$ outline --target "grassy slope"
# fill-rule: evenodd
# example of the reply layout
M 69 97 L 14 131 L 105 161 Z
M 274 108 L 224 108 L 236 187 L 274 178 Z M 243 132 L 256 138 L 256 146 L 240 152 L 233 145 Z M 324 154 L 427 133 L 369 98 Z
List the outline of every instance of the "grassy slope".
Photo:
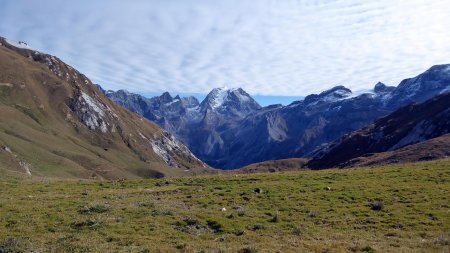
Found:
M 94 161 L 98 159 L 95 154 L 106 156 L 120 166 L 124 167 L 127 163 L 114 158 L 127 153 L 123 149 L 113 154 L 107 154 L 102 148 L 93 146 L 77 136 L 76 132 L 72 129 L 68 129 L 64 121 L 54 115 L 52 108 L 62 106 L 53 106 L 59 102 L 51 100 L 48 94 L 53 94 L 40 83 L 62 83 L 59 79 L 51 74 L 42 75 L 49 72 L 41 64 L 35 63 L 3 47 L 0 47 L 1 65 L 0 81 L 4 83 L 11 83 L 12 87 L 0 86 L 0 112 L 2 116 L 0 120 L 0 145 L 6 145 L 12 149 L 14 153 L 19 153 L 19 159 L 32 164 L 32 174 L 66 178 L 77 177 L 87 178 L 94 172 L 86 171 L 80 162 L 76 163 L 74 160 Z M 53 97 L 64 99 L 70 88 L 60 84 L 59 93 L 66 94 Z M 123 177 L 132 176 L 127 171 L 117 171 L 118 175 Z M 4 152 L 0 152 L 2 161 L 6 161 L 9 155 Z M 128 156 L 126 160 L 133 163 L 137 159 Z M 24 170 L 18 166 L 14 166 L 18 172 Z M 99 162 L 91 167 L 104 166 Z M 39 103 L 43 104 L 43 109 L 37 108 Z M 62 152 L 70 149 L 70 154 Z M 86 148 L 92 150 L 92 152 L 86 152 Z M 39 99 L 38 103 L 31 98 Z M 8 168 L 13 167 L 12 161 Z M 24 84 L 23 88 L 19 87 Z
M 54 74 L 43 64 L 32 60 L 4 46 L 0 46 L 0 169 L 7 169 L 25 174 L 25 170 L 18 162 L 25 162 L 31 165 L 31 175 L 71 179 L 95 177 L 109 179 L 126 178 L 130 179 L 153 177 L 162 172 L 165 176 L 173 176 L 190 175 L 210 170 L 203 168 L 197 161 L 189 162 L 188 158 L 174 157 L 181 168 L 168 167 L 164 162 L 152 149 L 147 140 L 143 140 L 136 132 L 142 133 L 150 137 L 163 134 L 159 127 L 116 105 L 101 94 L 97 94 L 97 99 L 110 108 L 119 117 L 112 124 L 119 126 L 129 143 L 125 143 L 124 138 L 119 135 L 117 130 L 105 134 L 90 130 L 80 123 L 68 107 L 70 98 L 75 96 L 76 85 Z M 81 91 L 91 95 L 98 93 L 88 81 L 84 82 L 79 81 Z M 70 76 L 78 76 L 78 80 L 84 80 L 80 74 L 71 69 Z M 12 152 L 5 152 L 4 146 L 9 148 Z M 190 167 L 192 171 L 186 172 L 186 167 Z
M 115 181 L 73 181 L 27 180 L 11 177 L 0 179 L 0 246 L 21 249 L 36 249 L 42 252 L 197 252 L 202 249 L 208 252 L 235 252 L 246 247 L 254 252 L 348 252 L 445 252 L 449 250 L 448 244 L 450 227 L 450 159 L 423 163 L 375 168 L 339 170 L 307 171 L 280 173 L 184 178 L 165 180 Z M 369 200 L 381 199 L 385 207 L 380 211 L 370 210 Z M 207 226 L 208 220 L 220 223 L 221 229 L 210 222 L 211 229 Z M 255 188 L 262 188 L 262 193 L 255 193 Z M 323 188 L 332 187 L 331 191 Z

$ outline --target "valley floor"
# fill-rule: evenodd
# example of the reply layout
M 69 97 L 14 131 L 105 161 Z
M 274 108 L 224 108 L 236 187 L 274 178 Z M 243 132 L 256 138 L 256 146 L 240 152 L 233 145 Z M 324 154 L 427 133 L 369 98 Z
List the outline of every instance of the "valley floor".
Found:
M 288 172 L 282 173 L 216 176 L 188 178 L 130 181 L 66 181 L 43 179 L 23 179 L 12 177 L 0 179 L 0 252 L 152 252 L 449 252 L 450 220 L 450 159 L 432 162 L 371 168 L 338 170 Z

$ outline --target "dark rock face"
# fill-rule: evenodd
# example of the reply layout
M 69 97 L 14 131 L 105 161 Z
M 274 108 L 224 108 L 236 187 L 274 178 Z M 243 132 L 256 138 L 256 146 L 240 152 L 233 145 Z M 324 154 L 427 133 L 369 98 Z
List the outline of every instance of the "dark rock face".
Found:
M 379 82 L 375 85 L 374 90 L 374 92 L 378 94 L 383 93 L 387 93 L 391 92 L 395 90 L 395 87 L 391 86 L 387 86 L 383 83 Z
M 345 136 L 334 142 L 316 154 L 313 160 L 308 163 L 308 167 L 313 168 L 318 168 L 339 167 L 346 166 L 351 159 L 362 156 L 388 151 L 396 150 L 409 145 L 421 142 L 450 133 L 450 93 L 445 93 L 419 104 L 412 104 L 401 108 L 389 115 L 362 129 Z
M 343 86 L 337 86 L 321 93 L 307 96 L 304 100 L 294 102 L 287 106 L 274 105 L 262 108 L 243 89 L 213 89 L 200 104 L 194 98 L 170 99 L 170 94 L 148 99 L 132 93 L 125 97 L 118 95 L 122 91 L 106 93 L 112 100 L 139 114 L 155 122 L 178 137 L 203 161 L 214 167 L 225 169 L 235 169 L 255 162 L 296 157 L 309 157 L 332 141 L 363 127 L 403 106 L 416 102 L 422 102 L 432 97 L 450 90 L 450 65 L 439 65 L 431 68 L 419 76 L 402 81 L 398 87 L 390 87 L 378 82 L 375 86 L 373 92 L 357 95 L 353 94 L 351 90 Z

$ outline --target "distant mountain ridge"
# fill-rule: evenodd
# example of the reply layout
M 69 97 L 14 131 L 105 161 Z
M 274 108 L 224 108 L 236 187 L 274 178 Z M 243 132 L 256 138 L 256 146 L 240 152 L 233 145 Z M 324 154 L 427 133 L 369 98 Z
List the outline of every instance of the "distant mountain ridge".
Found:
M 181 106 L 177 116 L 164 109 L 160 102 L 158 109 L 148 109 L 153 113 L 157 112 L 164 120 L 153 118 L 139 112 L 141 106 L 136 104 L 125 107 L 131 110 L 137 105 L 134 111 L 155 122 L 178 137 L 203 161 L 214 167 L 225 169 L 234 169 L 258 162 L 296 157 L 305 157 L 310 156 L 330 142 L 346 134 L 366 126 L 381 117 L 385 116 L 399 108 L 414 102 L 422 102 L 432 97 L 450 91 L 450 65 L 436 65 L 416 77 L 403 80 L 397 87 L 386 86 L 382 83 L 377 83 L 371 92 L 356 95 L 349 89 L 341 85 L 332 88 L 319 94 L 307 95 L 304 100 L 294 102 L 286 106 L 277 105 L 261 107 L 246 92 L 241 89 L 230 90 L 221 88 L 213 89 L 201 103 L 192 107 Z M 124 104 L 122 100 L 107 92 L 108 97 L 120 104 Z

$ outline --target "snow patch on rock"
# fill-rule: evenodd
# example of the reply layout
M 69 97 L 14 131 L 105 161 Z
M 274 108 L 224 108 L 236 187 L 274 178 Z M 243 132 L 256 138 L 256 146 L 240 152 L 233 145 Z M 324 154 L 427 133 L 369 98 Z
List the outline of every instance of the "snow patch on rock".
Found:
M 31 165 L 19 159 L 17 155 L 13 153 L 13 151 L 7 146 L 3 146 L 2 149 L 6 152 L 10 154 L 19 165 L 23 170 L 24 168 L 25 173 L 30 176 L 32 175 L 31 173 L 32 167 Z
M 4 146 L 3 149 L 7 152 L 11 154 L 12 154 L 12 153 L 11 149 L 7 146 Z
M 31 172 L 31 165 L 25 162 L 21 161 L 19 161 L 19 165 L 24 169 L 26 174 L 30 176 L 32 175 Z
M 215 91 L 214 96 L 211 102 L 211 108 L 214 109 L 218 108 L 219 107 L 223 104 L 226 99 L 227 95 L 228 96 L 229 91 L 226 87 L 216 88 Z
M 203 164 L 196 156 L 191 153 L 189 149 L 180 142 L 172 135 L 164 131 L 162 135 L 158 137 L 153 136 L 155 139 L 149 141 L 150 145 L 152 149 L 157 155 L 163 159 L 166 164 L 172 167 L 179 167 L 174 158 L 174 155 L 178 155 L 186 156 Z M 140 136 L 148 140 L 149 139 L 145 137 L 141 133 Z
M 347 91 L 343 90 L 337 90 L 327 95 L 322 98 L 321 97 L 321 101 L 326 102 L 333 102 L 342 100 L 350 98 L 352 96 L 352 92 Z
M 7 39 L 5 37 L 5 41 L 12 46 L 23 49 L 33 50 L 35 49 L 33 49 L 29 46 L 28 45 L 28 44 L 22 41 L 17 42 L 13 40 Z
M 182 101 L 179 99 L 174 99 L 174 100 L 170 102 L 165 104 L 167 106 L 169 106 L 177 102 Z
M 153 141 L 151 142 L 150 143 L 152 148 L 155 153 L 164 160 L 165 163 L 170 166 L 174 166 L 174 164 L 172 158 L 165 149 L 160 146 L 161 144 L 157 142 Z
M 139 136 L 143 139 L 148 141 L 148 138 L 144 136 L 141 132 L 138 132 Z
M 167 165 L 175 167 L 178 167 L 175 161 L 170 153 L 181 149 L 180 144 L 173 136 L 169 134 L 166 134 L 155 140 L 150 141 L 150 144 L 153 150 L 158 156 L 162 158 Z
M 99 130 L 105 134 L 108 130 L 108 124 L 106 120 L 105 121 L 106 113 L 110 109 L 103 105 L 102 103 L 83 92 L 80 93 L 82 94 L 78 97 L 78 101 L 75 105 L 75 112 L 83 123 L 91 130 Z
M 104 110 L 106 110 L 106 108 L 104 105 L 90 97 L 90 96 L 83 92 L 82 91 L 81 96 L 84 99 L 88 106 L 89 106 L 99 114 L 102 116 L 104 116 Z

